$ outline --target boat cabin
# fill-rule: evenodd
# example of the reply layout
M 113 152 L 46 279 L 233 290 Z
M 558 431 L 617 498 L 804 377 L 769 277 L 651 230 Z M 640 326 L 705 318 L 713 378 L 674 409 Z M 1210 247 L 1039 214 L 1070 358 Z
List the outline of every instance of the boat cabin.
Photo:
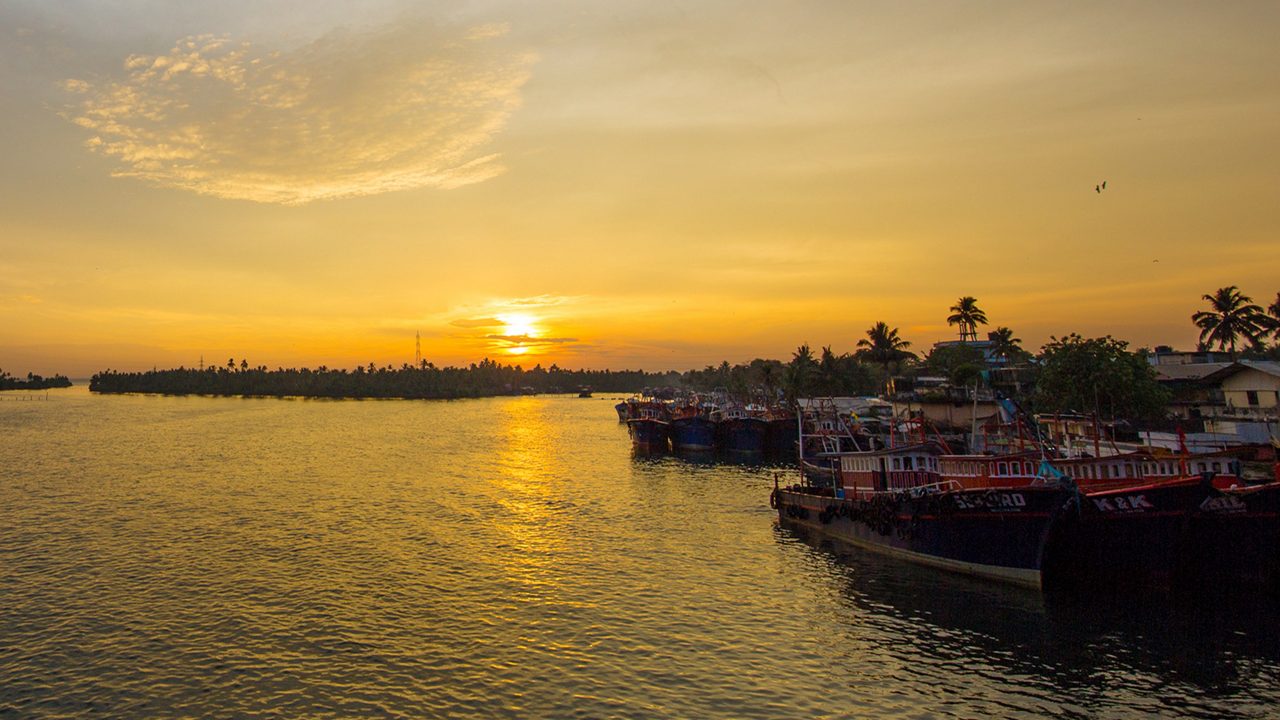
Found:
M 942 481 L 951 481 L 964 489 L 1021 487 L 1031 484 L 1038 478 L 1039 456 L 1033 452 L 1011 454 L 989 455 L 943 455 L 938 460 Z
M 844 453 L 839 456 L 840 464 L 839 482 L 846 492 L 855 496 L 866 497 L 875 493 L 906 490 L 929 486 L 936 486 L 940 483 L 939 462 L 940 447 L 935 443 L 928 442 L 865 452 Z

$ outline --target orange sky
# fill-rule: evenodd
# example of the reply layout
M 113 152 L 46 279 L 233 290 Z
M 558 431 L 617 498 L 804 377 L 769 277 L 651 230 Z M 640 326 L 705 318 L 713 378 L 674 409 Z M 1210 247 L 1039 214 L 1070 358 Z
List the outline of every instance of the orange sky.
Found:
M 0 14 L 0 369 L 70 374 L 246 359 L 252 364 L 330 366 L 413 361 L 415 331 L 432 362 L 457 365 L 489 357 L 572 367 L 678 369 L 788 355 L 802 341 L 849 352 L 868 326 L 883 319 L 919 348 L 955 334 L 944 320 L 957 296 L 975 295 L 994 325 L 1008 325 L 1034 351 L 1052 334 L 1111 334 L 1140 345 L 1192 346 L 1201 294 L 1232 283 L 1266 305 L 1280 289 L 1280 49 L 1276 3 L 703 3 L 682 7 L 642 2 L 458 3 L 435 15 L 398 0 L 351 4 L 229 1 L 202 6 L 145 0 L 124 4 L 12 0 Z

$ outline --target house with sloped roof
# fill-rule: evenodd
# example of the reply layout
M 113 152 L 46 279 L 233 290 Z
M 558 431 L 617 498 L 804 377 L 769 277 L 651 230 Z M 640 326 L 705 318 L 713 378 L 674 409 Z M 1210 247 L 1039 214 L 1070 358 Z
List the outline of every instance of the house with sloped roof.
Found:
M 1177 364 L 1161 364 L 1153 367 L 1157 380 L 1172 393 L 1171 413 L 1186 420 L 1203 422 L 1203 431 L 1239 436 L 1247 442 L 1264 442 L 1272 438 L 1280 438 L 1280 363 L 1272 361 L 1239 360 L 1232 362 Z

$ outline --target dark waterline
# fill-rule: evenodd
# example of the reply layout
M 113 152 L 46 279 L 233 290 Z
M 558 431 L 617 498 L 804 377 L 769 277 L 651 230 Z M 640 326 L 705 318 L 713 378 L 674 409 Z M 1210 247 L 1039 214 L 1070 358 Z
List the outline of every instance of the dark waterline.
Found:
M 1272 605 L 1243 603 L 1179 606 L 1155 596 L 1068 601 L 900 563 L 779 528 L 766 502 L 775 469 L 751 464 L 633 455 L 608 396 L 504 398 L 468 401 L 313 402 L 188 397 L 98 396 L 75 388 L 51 391 L 49 403 L 0 403 L 0 716 L 165 716 L 754 717 L 1040 717 L 1268 717 L 1277 714 L 1280 644 Z

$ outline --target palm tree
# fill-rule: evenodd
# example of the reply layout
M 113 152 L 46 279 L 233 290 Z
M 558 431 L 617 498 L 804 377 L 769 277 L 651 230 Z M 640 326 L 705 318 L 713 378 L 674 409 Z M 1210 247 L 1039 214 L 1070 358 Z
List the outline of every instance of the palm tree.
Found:
M 1010 328 L 1001 326 L 988 333 L 988 337 L 992 344 L 992 354 L 1010 361 L 1017 359 L 1026 354 L 1025 350 L 1020 347 L 1021 339 L 1013 337 L 1013 332 Z
M 1271 320 L 1258 305 L 1254 304 L 1251 298 L 1243 295 L 1235 285 L 1218 289 L 1213 295 L 1205 294 L 1202 298 L 1210 303 L 1211 310 L 1195 312 L 1191 318 L 1196 326 L 1201 329 L 1200 342 L 1207 345 L 1217 344 L 1220 349 L 1227 349 L 1232 360 L 1236 358 L 1237 339 L 1245 339 L 1252 345 L 1259 345 L 1261 340 L 1272 328 Z
M 911 343 L 899 337 L 897 328 L 890 328 L 881 320 L 866 331 L 867 337 L 858 341 L 855 357 L 879 364 L 883 371 L 887 389 L 890 385 L 890 365 L 916 356 L 906 349 Z
M 841 362 L 841 358 L 835 355 L 830 346 L 824 346 L 818 364 L 818 375 L 823 392 L 829 395 L 835 395 L 839 394 Z
M 985 325 L 988 321 L 984 311 L 977 307 L 976 298 L 969 296 L 963 296 L 949 309 L 954 313 L 947 318 L 948 325 L 959 325 L 961 340 L 977 341 L 976 326 L 980 324 Z
M 1273 303 L 1269 305 L 1267 309 L 1270 316 L 1271 324 L 1275 334 L 1275 339 L 1280 343 L 1280 292 L 1277 292 L 1276 299 Z
M 857 344 L 857 356 L 866 360 L 880 364 L 886 367 L 891 363 L 915 357 L 914 353 L 905 350 L 912 344 L 900 338 L 897 328 L 890 328 L 882 321 L 877 323 L 867 330 L 867 338 L 859 340 Z
M 808 395 L 817 369 L 817 365 L 810 347 L 807 343 L 798 347 L 793 355 L 784 372 L 784 380 L 788 396 L 793 399 Z

